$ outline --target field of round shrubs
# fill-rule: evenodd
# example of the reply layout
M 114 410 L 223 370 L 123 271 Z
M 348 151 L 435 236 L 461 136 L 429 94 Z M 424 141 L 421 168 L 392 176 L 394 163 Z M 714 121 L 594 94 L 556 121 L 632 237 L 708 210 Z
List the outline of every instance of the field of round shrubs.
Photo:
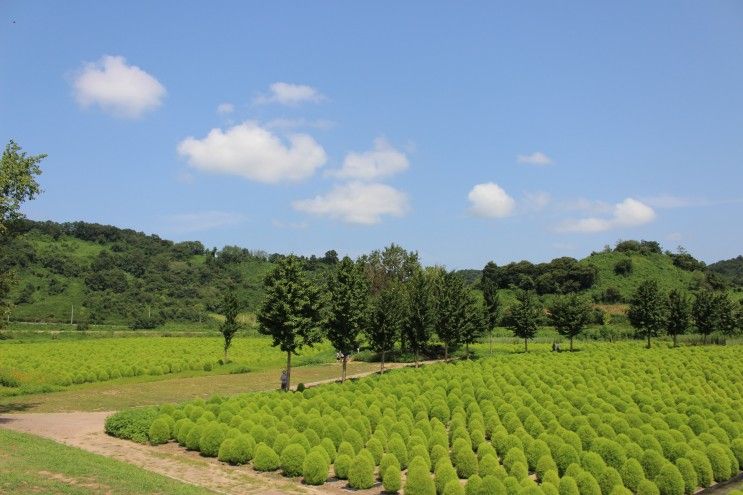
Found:
M 0 377 L 6 375 L 15 387 L 0 386 L 0 395 L 13 394 L 16 387 L 47 385 L 61 386 L 104 381 L 125 377 L 168 375 L 196 371 L 205 372 L 217 371 L 223 356 L 223 341 L 221 337 L 180 337 L 132 337 L 30 342 L 0 341 Z M 244 369 L 257 370 L 282 366 L 286 359 L 286 354 L 273 346 L 270 337 L 235 338 L 229 354 L 232 368 L 243 366 Z M 324 342 L 312 348 L 307 347 L 296 361 L 300 365 L 315 359 L 334 362 L 334 354 L 329 344 Z
M 743 361 L 740 346 L 642 349 L 638 344 L 593 344 L 579 352 L 514 354 L 476 361 L 401 370 L 352 382 L 310 388 L 301 393 L 256 393 L 159 407 L 140 425 L 153 445 L 175 440 L 186 448 L 234 465 L 248 464 L 258 471 L 276 471 L 311 485 L 320 485 L 333 478 L 346 480 L 350 488 L 368 488 L 381 483 L 381 489 L 410 495 L 505 494 L 586 495 L 684 495 L 735 476 L 743 464 Z M 133 412 L 124 412 L 109 419 L 110 425 L 126 422 Z

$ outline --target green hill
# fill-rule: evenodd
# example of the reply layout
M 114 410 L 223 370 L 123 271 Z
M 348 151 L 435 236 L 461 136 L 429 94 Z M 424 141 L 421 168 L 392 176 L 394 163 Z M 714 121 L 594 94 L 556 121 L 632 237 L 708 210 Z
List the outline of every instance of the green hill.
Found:
M 739 287 L 743 287 L 743 256 L 738 256 L 738 257 L 726 260 L 719 261 L 708 266 L 708 269 L 713 272 L 728 280 L 733 284 Z
M 220 249 L 207 249 L 199 242 L 191 241 L 176 243 L 131 230 L 82 222 L 67 223 L 39 222 L 24 220 L 12 225 L 16 235 L 5 239 L 0 245 L 0 269 L 14 272 L 17 278 L 10 295 L 13 306 L 9 319 L 22 321 L 69 322 L 73 306 L 76 320 L 96 323 L 137 324 L 144 327 L 166 321 L 203 321 L 218 309 L 223 294 L 227 289 L 236 293 L 246 311 L 255 311 L 262 297 L 262 280 L 279 255 L 230 246 Z M 318 276 L 335 262 L 335 258 L 313 257 L 303 259 L 307 269 Z

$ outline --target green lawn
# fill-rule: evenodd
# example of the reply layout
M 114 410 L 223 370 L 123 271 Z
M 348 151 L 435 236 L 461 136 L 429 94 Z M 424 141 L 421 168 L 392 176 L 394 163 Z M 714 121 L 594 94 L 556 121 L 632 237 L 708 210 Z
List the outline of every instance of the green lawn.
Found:
M 125 463 L 27 434 L 0 429 L 0 492 L 17 495 L 32 494 L 97 494 L 104 493 L 113 495 L 146 494 L 177 494 L 189 495 L 215 493 L 205 489 L 182 483 L 166 477 L 146 471 Z

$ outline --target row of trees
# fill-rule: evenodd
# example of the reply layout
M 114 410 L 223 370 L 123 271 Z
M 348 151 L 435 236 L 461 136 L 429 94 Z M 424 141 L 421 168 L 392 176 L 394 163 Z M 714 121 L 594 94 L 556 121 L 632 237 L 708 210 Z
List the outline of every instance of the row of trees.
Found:
M 381 357 L 380 369 L 384 371 L 386 355 L 398 345 L 414 355 L 416 366 L 435 334 L 443 346 L 444 358 L 448 360 L 451 351 L 461 345 L 468 346 L 479 338 L 493 319 L 489 306 L 482 304 L 473 291 L 468 289 L 461 277 L 440 267 L 422 268 L 415 253 L 410 253 L 394 244 L 385 250 L 361 257 L 355 262 L 348 257 L 342 258 L 324 286 L 309 279 L 297 258 L 292 256 L 281 259 L 274 270 L 264 280 L 265 297 L 257 316 L 260 332 L 272 337 L 274 345 L 287 354 L 287 372 L 291 378 L 291 357 L 304 347 L 327 338 L 342 357 L 341 379 L 345 380 L 348 357 L 359 349 L 362 339 Z
M 743 306 L 736 306 L 727 293 L 705 290 L 698 292 L 694 298 L 682 291 L 675 289 L 666 294 L 659 287 L 655 280 L 647 280 L 638 287 L 631 299 L 627 315 L 631 324 L 647 341 L 647 348 L 651 343 L 651 338 L 665 333 L 673 337 L 674 345 L 677 345 L 678 336 L 689 332 L 694 324 L 696 331 L 702 335 L 704 343 L 712 332 L 718 331 L 727 336 L 733 335 L 743 330 Z

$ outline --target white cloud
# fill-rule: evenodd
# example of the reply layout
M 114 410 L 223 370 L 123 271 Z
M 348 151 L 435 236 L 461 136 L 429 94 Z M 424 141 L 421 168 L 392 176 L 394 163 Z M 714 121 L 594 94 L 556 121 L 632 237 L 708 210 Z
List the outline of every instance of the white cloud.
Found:
M 503 218 L 512 214 L 515 208 L 515 200 L 510 196 L 496 183 L 490 182 L 475 185 L 468 194 L 472 212 L 478 216 L 490 218 Z
M 649 206 L 639 201 L 632 198 L 628 198 L 623 201 L 614 205 L 611 216 L 607 218 L 591 217 L 581 219 L 565 221 L 556 228 L 560 232 L 591 233 L 601 232 L 617 228 L 631 227 L 646 224 L 653 221 L 656 217 L 655 211 Z
M 327 195 L 319 195 L 311 199 L 301 200 L 292 203 L 293 208 L 299 211 L 341 220 L 348 223 L 363 224 L 367 225 L 379 223 L 384 215 L 402 216 L 408 211 L 408 199 L 405 193 L 385 184 L 373 183 L 351 182 L 343 185 L 336 186 Z
M 277 118 L 269 121 L 264 124 L 264 127 L 268 129 L 279 129 L 283 130 L 301 128 L 311 128 L 325 130 L 332 128 L 335 124 L 333 121 L 322 119 L 311 120 L 303 118 Z
M 87 63 L 75 76 L 73 85 L 77 101 L 82 107 L 98 106 L 104 111 L 119 117 L 132 118 L 137 118 L 147 111 L 159 107 L 166 93 L 165 87 L 155 78 L 137 66 L 127 64 L 124 57 L 105 55 L 97 63 Z
M 217 112 L 218 114 L 223 115 L 229 114 L 234 112 L 235 108 L 233 104 L 228 102 L 222 102 L 224 103 L 220 103 L 217 107 Z
M 535 212 L 540 211 L 547 207 L 551 203 L 552 199 L 549 193 L 541 191 L 535 192 L 528 192 L 524 193 L 524 199 L 523 201 L 524 209 Z
M 164 230 L 175 233 L 186 233 L 203 231 L 236 225 L 245 221 L 246 217 L 238 212 L 213 211 L 208 211 L 187 213 L 170 215 L 165 217 L 166 222 L 169 224 Z
M 517 155 L 517 163 L 542 166 L 553 164 L 553 160 L 548 156 L 542 152 L 538 151 L 527 155 Z
M 393 175 L 406 170 L 409 166 L 409 162 L 406 155 L 392 146 L 383 138 L 378 138 L 374 140 L 374 149 L 366 152 L 350 152 L 346 155 L 341 169 L 330 173 L 332 175 L 343 178 L 366 180 L 373 180 Z
M 193 167 L 206 171 L 240 176 L 255 181 L 267 183 L 277 183 L 283 181 L 300 181 L 313 175 L 315 171 L 325 163 L 327 158 L 324 149 L 310 135 L 297 133 L 289 135 L 287 144 L 274 134 L 254 122 L 248 121 L 223 131 L 218 128 L 212 129 L 205 138 L 200 139 L 189 137 L 180 142 L 177 149 L 180 155 L 186 157 Z
M 263 94 L 259 95 L 254 98 L 254 103 L 261 104 L 278 103 L 284 105 L 297 105 L 301 103 L 310 102 L 317 103 L 322 101 L 326 98 L 318 90 L 308 85 L 294 84 L 282 82 L 276 82 L 270 85 L 268 94 Z

